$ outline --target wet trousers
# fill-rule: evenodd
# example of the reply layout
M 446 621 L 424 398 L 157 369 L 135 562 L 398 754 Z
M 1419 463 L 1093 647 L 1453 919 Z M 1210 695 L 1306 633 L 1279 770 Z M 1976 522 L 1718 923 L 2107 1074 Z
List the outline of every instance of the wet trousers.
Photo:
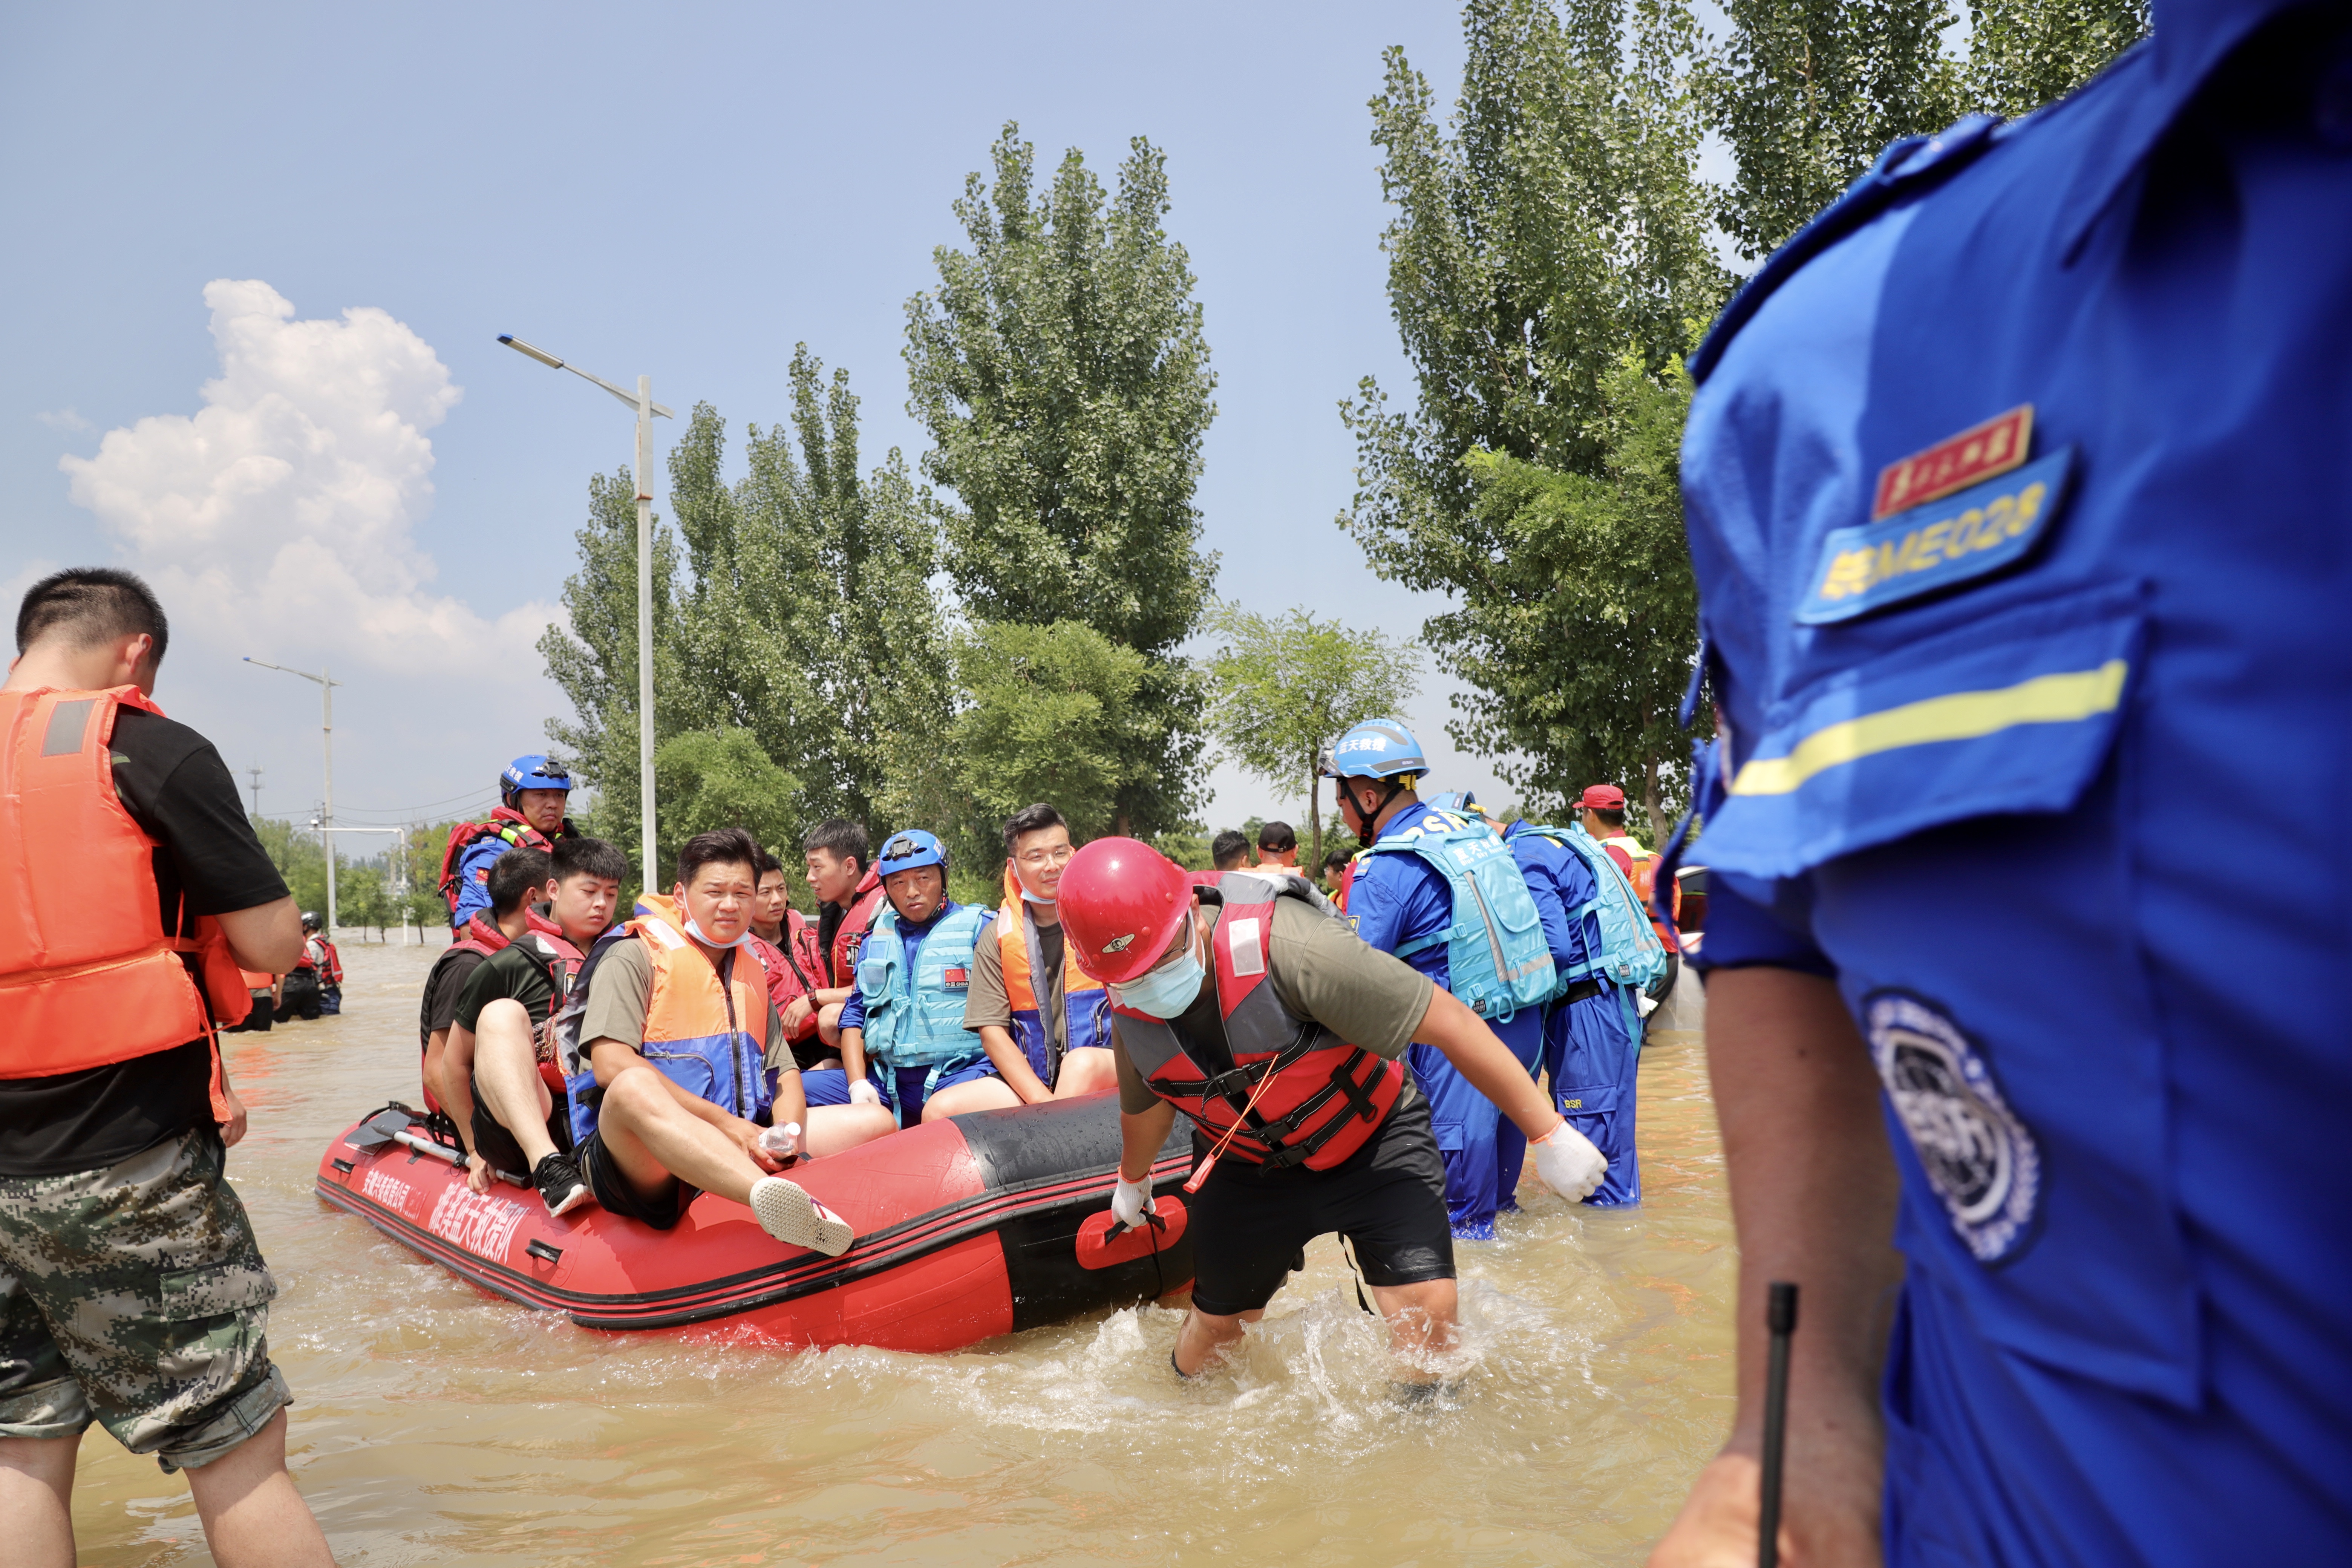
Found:
M 1446 1203 L 1454 1237 L 1467 1240 L 1493 1239 L 1496 1213 L 1517 1208 L 1513 1196 L 1525 1162 L 1526 1136 L 1458 1072 L 1436 1047 L 1417 1044 L 1410 1047 L 1408 1060 L 1418 1086 L 1430 1103 L 1432 1124 L 1446 1170 Z M 1530 1006 L 1494 1030 L 1535 1079 L 1543 1043 L 1541 1011 Z
M 1620 1206 L 1639 1203 L 1641 1193 L 1635 1139 L 1640 1028 L 1630 991 L 1606 984 L 1599 994 L 1551 1007 L 1544 1024 L 1543 1061 L 1557 1110 L 1610 1161 L 1604 1184 L 1586 1201 L 1596 1206 Z

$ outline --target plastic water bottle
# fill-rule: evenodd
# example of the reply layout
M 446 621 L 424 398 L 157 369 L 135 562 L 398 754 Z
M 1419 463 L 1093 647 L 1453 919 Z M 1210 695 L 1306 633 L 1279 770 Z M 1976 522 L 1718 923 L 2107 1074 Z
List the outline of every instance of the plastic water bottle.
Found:
M 759 1146 L 764 1152 L 780 1159 L 790 1158 L 800 1153 L 801 1125 L 795 1121 L 789 1121 L 779 1126 L 772 1126 L 762 1130 L 757 1141 Z

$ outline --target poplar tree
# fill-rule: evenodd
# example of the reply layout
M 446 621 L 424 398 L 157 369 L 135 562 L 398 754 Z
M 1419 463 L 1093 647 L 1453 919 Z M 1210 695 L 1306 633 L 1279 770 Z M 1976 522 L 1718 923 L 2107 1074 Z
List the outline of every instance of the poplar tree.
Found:
M 1696 648 L 1695 603 L 1672 484 L 1661 495 L 1629 458 L 1629 430 L 1654 445 L 1654 414 L 1696 329 L 1717 310 L 1729 281 L 1711 255 L 1706 200 L 1693 173 L 1701 128 L 1686 79 L 1699 33 L 1681 0 L 1475 0 L 1464 12 L 1469 56 L 1449 135 L 1441 130 L 1428 81 L 1392 48 L 1384 89 L 1371 103 L 1384 193 L 1398 211 L 1385 234 L 1391 301 L 1420 393 L 1411 412 L 1392 412 L 1370 378 L 1341 414 L 1359 441 L 1358 493 L 1341 521 L 1381 575 L 1455 596 L 1455 606 L 1425 624 L 1423 638 L 1468 684 L 1448 731 L 1522 790 L 1531 810 L 1551 810 L 1586 784 L 1616 781 L 1643 793 L 1654 816 L 1674 804 L 1684 745 L 1670 719 Z M 1522 485 L 1489 498 L 1484 487 L 1524 474 L 1465 460 L 1481 452 L 1584 482 L 1579 507 L 1532 506 L 1538 492 Z M 1622 504 L 1604 508 L 1590 499 L 1593 488 L 1633 487 Z
M 1137 137 L 1108 195 L 1075 149 L 1065 155 L 1046 189 L 1036 190 L 1034 147 L 1008 122 L 992 150 L 992 182 L 972 174 L 954 208 L 971 248 L 937 247 L 940 284 L 907 303 L 908 409 L 932 437 L 922 472 L 954 494 L 934 504 L 944 531 L 944 569 L 973 621 L 1038 626 L 1080 623 L 1146 661 L 1133 701 L 1138 721 L 1121 739 L 1112 822 L 1119 830 L 1148 836 L 1186 817 L 1202 773 L 1192 756 L 1203 701 L 1199 679 L 1176 651 L 1201 624 L 1215 564 L 1197 545 L 1202 526 L 1192 500 L 1215 384 L 1186 252 L 1162 227 L 1170 205 L 1164 154 Z

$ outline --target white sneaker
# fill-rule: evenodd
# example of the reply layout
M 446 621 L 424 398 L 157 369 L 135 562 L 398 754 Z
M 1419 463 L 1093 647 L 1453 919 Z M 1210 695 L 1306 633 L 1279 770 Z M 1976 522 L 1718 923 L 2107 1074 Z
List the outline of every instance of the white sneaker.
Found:
M 783 1178 L 771 1175 L 759 1178 L 750 1189 L 750 1206 L 764 1230 L 778 1240 L 830 1257 L 838 1256 L 851 1247 L 856 1237 L 850 1225 L 813 1199 L 799 1185 Z

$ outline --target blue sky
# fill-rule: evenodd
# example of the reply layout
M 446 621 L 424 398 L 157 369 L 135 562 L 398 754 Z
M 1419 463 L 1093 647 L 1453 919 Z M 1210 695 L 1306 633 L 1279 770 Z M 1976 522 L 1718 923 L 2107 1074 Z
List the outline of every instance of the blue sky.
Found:
M 537 747 L 560 699 L 527 647 L 570 568 L 589 473 L 630 460 L 631 420 L 620 405 L 493 342 L 513 331 L 618 382 L 647 372 L 665 404 L 715 403 L 731 428 L 783 418 L 793 344 L 849 369 L 863 403 L 866 461 L 925 445 L 904 411 L 903 302 L 933 280 L 932 247 L 959 238 L 949 205 L 1005 120 L 1018 120 L 1045 168 L 1075 144 L 1108 183 L 1136 133 L 1168 153 L 1174 234 L 1191 251 L 1220 385 L 1199 500 L 1224 595 L 1269 612 L 1294 605 L 1410 634 L 1435 603 L 1375 579 L 1331 519 L 1351 492 L 1353 451 L 1335 408 L 1365 373 L 1411 396 L 1383 289 L 1381 203 L 1368 111 L 1386 45 L 1402 45 L 1450 102 L 1463 52 L 1454 8 L 1358 2 L 1343 5 L 764 5 L 26 6 L 0 22 L 0 195 L 11 216 L 9 374 L 0 395 L 0 468 L 8 480 L 0 589 L 58 564 L 117 561 L 171 584 L 178 639 L 158 700 L 215 738 L 232 766 L 262 765 L 264 810 L 307 809 L 320 787 L 316 689 L 235 662 L 243 654 L 338 672 L 337 803 L 345 821 L 435 816 L 481 798 L 506 756 Z M 1438 783 L 1508 794 L 1442 736 L 1446 686 L 1433 673 L 1410 718 L 1438 755 Z M 1276 809 L 1275 792 L 1220 767 L 1211 825 Z

